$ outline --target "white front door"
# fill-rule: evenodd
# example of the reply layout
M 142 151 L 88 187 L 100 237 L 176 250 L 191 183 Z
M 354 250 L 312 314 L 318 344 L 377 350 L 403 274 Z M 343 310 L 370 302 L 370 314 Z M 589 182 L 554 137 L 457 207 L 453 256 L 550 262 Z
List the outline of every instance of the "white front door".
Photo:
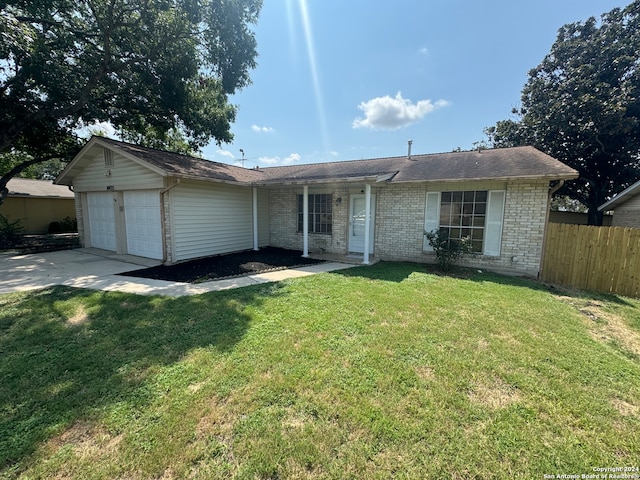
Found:
M 111 192 L 91 192 L 87 194 L 87 202 L 89 221 L 90 244 L 93 247 L 111 251 L 116 251 L 115 211 L 114 196 Z
M 160 211 L 160 195 L 158 191 L 124 191 L 124 208 L 126 228 L 127 252 L 132 255 L 156 259 L 162 259 L 163 255 L 162 246 L 162 235 Z
M 356 253 L 364 253 L 365 214 L 366 203 L 364 194 L 355 194 L 350 196 L 350 209 L 349 232 L 349 251 Z M 369 253 L 373 253 L 375 224 L 375 196 L 373 193 L 371 196 L 370 220 L 369 241 Z

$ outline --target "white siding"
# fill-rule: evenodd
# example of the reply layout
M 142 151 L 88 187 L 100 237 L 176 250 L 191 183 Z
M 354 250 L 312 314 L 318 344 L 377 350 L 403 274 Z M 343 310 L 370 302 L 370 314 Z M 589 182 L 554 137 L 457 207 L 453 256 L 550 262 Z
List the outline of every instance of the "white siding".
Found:
M 106 191 L 107 186 L 113 186 L 115 190 L 147 189 L 148 188 L 163 188 L 163 177 L 157 173 L 121 155 L 114 152 L 113 157 L 113 166 L 109 167 L 105 167 L 104 159 L 101 151 L 93 159 L 74 180 L 74 191 L 78 192 L 93 191 Z
M 221 184 L 186 182 L 181 184 L 173 190 L 173 221 L 175 261 L 237 251 L 253 249 L 252 189 Z

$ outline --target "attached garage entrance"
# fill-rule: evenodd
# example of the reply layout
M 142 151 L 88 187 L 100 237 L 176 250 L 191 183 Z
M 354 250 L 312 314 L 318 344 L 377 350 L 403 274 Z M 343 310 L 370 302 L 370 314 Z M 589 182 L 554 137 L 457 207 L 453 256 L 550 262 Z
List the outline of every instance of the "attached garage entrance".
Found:
M 116 251 L 117 247 L 116 239 L 114 206 L 114 195 L 110 192 L 89 192 L 87 196 L 91 245 L 93 247 L 111 251 Z
M 155 191 L 124 191 L 124 206 L 127 250 L 129 254 L 148 258 L 163 259 L 161 222 L 160 211 L 160 192 Z

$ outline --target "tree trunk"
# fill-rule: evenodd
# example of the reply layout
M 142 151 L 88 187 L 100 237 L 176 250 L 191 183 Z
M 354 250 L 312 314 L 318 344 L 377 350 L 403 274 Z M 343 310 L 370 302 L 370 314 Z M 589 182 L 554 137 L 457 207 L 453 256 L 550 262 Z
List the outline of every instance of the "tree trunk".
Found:
M 604 212 L 598 211 L 598 207 L 589 207 L 588 214 L 588 225 L 598 226 L 602 226 L 604 216 Z

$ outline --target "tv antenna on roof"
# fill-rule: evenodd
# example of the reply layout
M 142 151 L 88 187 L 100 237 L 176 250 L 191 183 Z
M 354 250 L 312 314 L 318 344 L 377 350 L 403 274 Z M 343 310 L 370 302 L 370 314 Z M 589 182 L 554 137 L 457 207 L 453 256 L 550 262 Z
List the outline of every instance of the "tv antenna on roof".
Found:
M 240 153 L 242 154 L 242 158 L 241 163 L 242 161 L 242 166 L 244 169 L 245 157 L 245 153 L 243 149 L 239 149 Z

